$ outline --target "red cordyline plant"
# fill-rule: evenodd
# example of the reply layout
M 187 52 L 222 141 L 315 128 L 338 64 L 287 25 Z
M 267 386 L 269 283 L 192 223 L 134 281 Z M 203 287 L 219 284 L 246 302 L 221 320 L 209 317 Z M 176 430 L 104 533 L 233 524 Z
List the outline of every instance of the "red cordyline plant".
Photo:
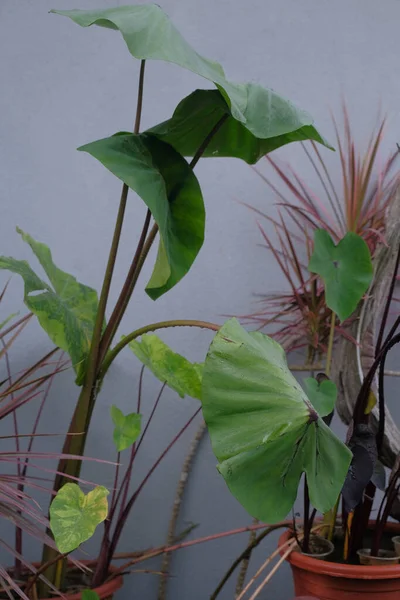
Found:
M 288 351 L 308 347 L 308 362 L 325 354 L 329 336 L 331 311 L 326 307 L 323 288 L 318 278 L 309 274 L 306 268 L 313 246 L 313 232 L 320 228 L 327 230 L 336 243 L 349 231 L 356 233 L 366 241 L 373 257 L 378 242 L 385 243 L 385 216 L 388 206 L 393 199 L 400 181 L 400 171 L 394 167 L 398 156 L 398 149 L 380 164 L 379 151 L 384 133 L 385 119 L 379 121 L 363 153 L 357 150 L 351 128 L 349 114 L 343 105 L 343 132 L 340 133 L 337 121 L 333 118 L 342 175 L 340 186 L 335 185 L 319 148 L 314 142 L 301 144 L 321 184 L 323 195 L 314 193 L 290 165 L 283 167 L 269 155 L 265 157 L 283 185 L 278 187 L 262 174 L 257 172 L 277 196 L 279 218 L 275 219 L 261 211 L 255 211 L 273 224 L 278 241 L 273 243 L 261 224 L 259 226 L 267 248 L 272 252 L 289 285 L 288 293 L 265 294 L 260 297 L 261 309 L 244 317 L 263 329 L 274 324 L 276 330 L 272 333 Z M 346 323 L 336 329 L 337 333 L 346 335 Z

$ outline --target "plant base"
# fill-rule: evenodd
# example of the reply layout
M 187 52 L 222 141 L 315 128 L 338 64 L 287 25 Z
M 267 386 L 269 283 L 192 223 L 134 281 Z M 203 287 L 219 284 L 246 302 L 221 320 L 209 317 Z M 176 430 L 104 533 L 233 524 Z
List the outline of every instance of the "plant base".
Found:
M 310 556 L 306 556 L 300 552 L 294 550 L 287 559 L 292 569 L 296 596 L 314 596 L 322 600 L 381 600 L 400 600 L 400 565 L 374 566 L 342 564 L 323 560 L 319 560 Z M 385 530 L 393 536 L 400 532 L 400 525 L 390 522 Z M 279 540 L 280 546 L 290 538 L 290 532 L 286 531 Z
M 123 579 L 122 575 L 118 575 L 99 586 L 93 589 L 97 594 L 100 600 L 112 600 L 114 593 L 122 587 L 123 583 Z M 82 583 L 78 586 L 80 588 L 77 592 L 77 584 L 70 591 L 66 590 L 63 594 L 67 600 L 81 600 L 83 589 L 88 589 L 88 587 Z M 88 563 L 88 561 L 79 561 L 84 565 L 88 565 L 93 566 L 93 562 Z M 50 597 L 42 600 L 55 600 L 55 596 Z M 117 569 L 110 567 L 110 575 Z M 3 590 L 0 585 L 0 597 L 2 597 Z M 37 563 L 33 563 L 36 568 L 41 566 Z M 9 598 L 6 594 L 4 597 Z

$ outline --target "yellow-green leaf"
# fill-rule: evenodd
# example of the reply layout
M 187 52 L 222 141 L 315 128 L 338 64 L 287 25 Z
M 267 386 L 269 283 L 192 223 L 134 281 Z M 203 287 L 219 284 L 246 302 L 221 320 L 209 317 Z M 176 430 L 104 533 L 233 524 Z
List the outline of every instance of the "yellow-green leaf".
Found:
M 202 371 L 203 365 L 198 363 L 192 363 L 182 356 L 175 352 L 156 335 L 152 334 L 146 334 L 141 337 L 141 341 L 133 340 L 129 345 L 130 348 L 141 362 L 153 372 L 153 373 L 160 381 L 165 382 L 183 398 L 186 395 L 201 400 L 201 387 Z
M 58 550 L 62 553 L 67 553 L 76 549 L 93 535 L 97 526 L 106 519 L 108 512 L 108 506 L 107 497 L 109 493 L 105 487 L 99 486 L 92 490 L 86 495 L 82 492 L 78 485 L 74 483 L 66 483 L 58 492 L 50 506 L 50 525 Z

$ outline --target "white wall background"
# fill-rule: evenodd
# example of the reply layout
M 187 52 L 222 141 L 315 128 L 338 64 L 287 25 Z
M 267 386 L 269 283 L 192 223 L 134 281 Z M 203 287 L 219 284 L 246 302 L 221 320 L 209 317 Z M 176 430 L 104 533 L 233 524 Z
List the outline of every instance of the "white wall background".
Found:
M 76 146 L 132 127 L 139 64 L 132 59 L 118 33 L 97 28 L 81 29 L 65 18 L 47 14 L 49 9 L 96 8 L 125 4 L 116 0 L 86 0 L 80 5 L 74 0 L 0 0 L 0 159 L 1 253 L 21 258 L 31 258 L 15 232 L 16 224 L 50 246 L 57 265 L 99 290 L 122 186 L 90 156 L 76 152 Z M 346 98 L 354 128 L 361 142 L 368 138 L 380 105 L 389 118 L 385 149 L 392 150 L 399 139 L 400 107 L 399 40 L 400 2 L 396 0 L 201 0 L 161 0 L 162 6 L 195 49 L 222 63 L 229 78 L 240 81 L 250 80 L 270 86 L 313 114 L 322 133 L 334 140 L 329 110 L 338 111 L 342 94 Z M 203 160 L 196 171 L 202 185 L 207 209 L 207 240 L 190 274 L 173 290 L 154 304 L 139 288 L 128 311 L 121 334 L 146 323 L 169 318 L 191 318 L 221 321 L 223 314 L 245 314 L 254 309 L 253 293 L 280 290 L 283 284 L 278 269 L 264 249 L 257 246 L 260 238 L 254 215 L 237 201 L 244 201 L 272 212 L 273 196 L 251 168 L 240 161 Z M 207 439 L 203 444 L 194 468 L 182 514 L 181 529 L 191 522 L 199 524 L 192 538 L 249 524 L 250 518 L 228 492 L 215 469 L 215 461 Z M 123 550 L 144 548 L 163 543 L 181 464 L 195 427 L 191 428 L 152 478 L 135 507 L 119 549 Z M 168 594 L 172 600 L 203 600 L 209 596 L 222 574 L 245 545 L 247 534 L 178 552 L 174 558 Z M 108 406 L 114 402 L 125 411 L 133 410 L 139 366 L 128 351 L 111 371 L 96 409 L 87 449 L 90 456 L 114 459 Z M 171 65 L 152 63 L 147 65 L 142 126 L 147 127 L 169 117 L 179 100 L 197 87 L 211 87 L 204 81 Z M 137 466 L 135 481 L 139 480 L 194 409 L 198 403 L 166 392 Z M 71 373 L 61 375 L 54 387 L 42 431 L 60 432 L 66 429 L 77 394 Z M 144 209 L 132 193 L 112 296 L 115 301 L 140 231 Z M 31 324 L 11 360 L 15 372 L 45 353 L 51 346 L 36 324 Z M 210 338 L 207 332 L 185 331 L 166 333 L 163 338 L 188 357 L 201 361 Z M 157 577 L 148 573 L 130 577 L 116 599 L 156 598 Z M 265 597 L 281 600 L 290 599 L 292 590 L 289 570 L 285 567 L 275 576 Z M 300 169 L 312 186 L 313 176 L 299 147 L 293 145 L 278 153 Z M 2 310 L 22 310 L 22 284 L 15 276 Z M 112 468 L 92 464 L 84 467 L 84 476 L 111 485 Z M 147 376 L 143 413 L 148 414 L 159 385 Z M 26 552 L 30 558 L 38 558 L 39 544 L 27 540 Z M 275 546 L 276 535 L 258 552 L 255 564 Z M 26 409 L 20 429 L 28 432 L 33 409 Z M 338 155 L 327 157 L 338 181 Z M 220 599 L 233 598 L 232 584 Z M 150 273 L 149 266 L 140 278 L 143 285 Z M 58 449 L 55 438 L 45 448 Z M 0 286 L 7 280 L 8 274 L 0 274 Z

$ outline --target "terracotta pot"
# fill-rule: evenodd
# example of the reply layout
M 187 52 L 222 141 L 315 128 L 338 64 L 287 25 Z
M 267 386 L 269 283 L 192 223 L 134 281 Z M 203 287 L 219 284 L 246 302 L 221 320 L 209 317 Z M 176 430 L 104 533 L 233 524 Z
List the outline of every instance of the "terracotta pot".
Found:
M 400 565 L 376 566 L 350 565 L 318 560 L 309 556 L 305 556 L 300 552 L 294 551 L 287 558 L 292 570 L 294 580 L 295 592 L 297 596 L 314 596 L 322 600 L 357 600 L 400 600 Z M 400 532 L 400 524 L 388 523 L 385 530 L 394 535 Z M 288 540 L 291 532 L 287 531 L 280 537 L 279 546 Z
M 112 600 L 113 595 L 116 591 L 122 587 L 123 583 L 123 579 L 122 575 L 119 575 L 107 582 L 93 589 L 97 594 L 101 600 Z M 69 600 L 81 600 L 82 592 L 78 592 L 73 594 L 65 593 L 64 592 L 64 596 Z M 110 569 L 110 574 L 117 569 L 111 566 Z M 55 600 L 55 595 L 50 598 L 44 600 Z M 79 561 L 83 564 L 87 564 L 89 561 Z M 41 566 L 37 563 L 33 563 L 36 567 Z

